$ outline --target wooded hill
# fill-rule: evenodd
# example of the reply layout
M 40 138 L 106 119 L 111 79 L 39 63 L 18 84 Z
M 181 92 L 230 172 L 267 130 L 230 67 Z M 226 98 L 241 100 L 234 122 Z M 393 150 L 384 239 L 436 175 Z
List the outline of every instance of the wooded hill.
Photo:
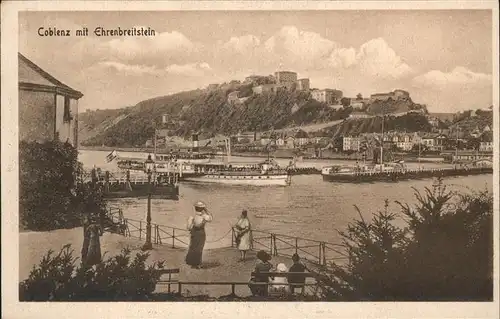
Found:
M 91 111 L 80 114 L 79 119 L 82 145 L 93 146 L 132 147 L 143 146 L 145 142 L 153 136 L 155 127 L 159 129 L 168 129 L 171 135 L 187 137 L 194 132 L 206 133 L 205 135 L 223 134 L 225 135 L 248 131 L 263 131 L 345 119 L 354 111 L 350 106 L 336 109 L 312 99 L 309 92 L 291 91 L 282 90 L 258 95 L 252 93 L 251 85 L 232 82 L 220 86 L 213 90 L 193 90 L 155 98 L 143 101 L 132 107 L 116 110 Z M 423 107 L 409 100 L 400 101 L 375 102 L 363 108 L 371 114 L 375 114 L 385 105 L 387 112 L 399 113 Z M 377 123 L 375 118 L 356 120 L 348 126 L 355 131 L 375 130 Z M 414 120 L 402 121 L 398 125 L 403 131 L 408 124 L 407 131 L 413 131 Z M 232 103 L 228 102 L 228 94 L 237 90 L 240 99 Z M 424 128 L 428 125 L 422 116 L 419 121 Z M 167 115 L 167 123 L 162 124 L 162 115 Z
M 371 117 L 373 118 L 347 120 L 330 128 L 325 129 L 324 132 L 329 136 L 335 137 L 340 136 L 355 136 L 362 133 L 382 133 L 382 117 Z M 430 132 L 432 128 L 425 115 L 409 113 L 401 116 L 386 116 L 384 122 L 384 131 L 417 132 Z

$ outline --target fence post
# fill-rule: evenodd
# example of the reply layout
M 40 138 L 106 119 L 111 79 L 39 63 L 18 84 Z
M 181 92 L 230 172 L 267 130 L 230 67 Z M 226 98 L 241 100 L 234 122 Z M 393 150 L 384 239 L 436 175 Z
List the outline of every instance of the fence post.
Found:
M 319 265 L 322 265 L 322 244 L 320 241 L 319 246 L 319 250 L 318 261 Z
M 254 242 L 253 233 L 251 229 L 250 231 L 250 239 L 251 237 L 250 245 L 250 249 L 253 250 L 254 248 Z
M 323 241 L 322 246 L 323 244 L 322 249 L 323 261 L 323 265 L 326 266 L 326 260 L 325 249 L 326 245 Z
M 231 246 L 233 249 L 234 245 L 234 230 L 235 229 L 231 228 Z
M 157 235 L 158 225 L 155 224 L 154 231 L 155 229 L 154 240 L 155 244 L 158 244 L 158 240 Z
M 158 244 L 162 244 L 159 230 L 159 225 L 157 225 L 157 236 Z
M 159 225 L 156 225 L 157 229 L 157 236 L 158 244 L 162 244 L 161 238 L 159 230 Z
M 173 230 L 172 239 L 172 248 L 175 248 L 175 228 L 171 229 Z
M 273 255 L 273 234 L 270 234 L 270 247 L 269 245 L 270 250 L 270 254 Z
M 274 239 L 273 242 L 274 240 L 274 256 L 278 256 L 278 254 L 276 242 L 276 234 L 273 235 Z
M 141 240 L 142 228 L 142 221 L 139 221 L 139 240 Z

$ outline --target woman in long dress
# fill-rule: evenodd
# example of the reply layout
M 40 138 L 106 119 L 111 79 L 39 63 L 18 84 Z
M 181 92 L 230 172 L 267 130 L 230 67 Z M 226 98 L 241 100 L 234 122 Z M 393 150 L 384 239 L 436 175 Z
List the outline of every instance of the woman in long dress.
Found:
M 241 256 L 240 261 L 245 261 L 247 251 L 250 250 L 251 242 L 251 227 L 250 222 L 247 216 L 247 211 L 243 210 L 239 219 L 235 226 L 235 232 L 236 238 L 235 238 L 237 246 L 240 251 Z
M 205 224 L 212 221 L 213 217 L 211 213 L 207 210 L 206 206 L 203 202 L 199 202 L 194 205 L 195 211 L 195 215 L 189 218 L 187 227 L 190 232 L 190 242 L 188 252 L 185 260 L 187 264 L 194 268 L 200 269 L 202 264 L 202 256 L 203 250 L 205 243 L 206 237 L 205 228 Z
M 100 237 L 103 234 L 101 226 L 97 222 L 93 221 L 87 228 L 86 232 L 89 239 L 89 243 L 88 250 L 86 255 L 85 264 L 89 266 L 95 265 L 101 262 L 102 254 L 101 256 Z
M 90 243 L 90 234 L 87 230 L 89 225 L 90 225 L 90 219 L 88 215 L 84 215 L 83 220 L 83 237 L 84 235 L 83 243 L 81 251 L 81 255 L 82 257 L 81 259 L 82 263 L 86 263 L 87 256 Z

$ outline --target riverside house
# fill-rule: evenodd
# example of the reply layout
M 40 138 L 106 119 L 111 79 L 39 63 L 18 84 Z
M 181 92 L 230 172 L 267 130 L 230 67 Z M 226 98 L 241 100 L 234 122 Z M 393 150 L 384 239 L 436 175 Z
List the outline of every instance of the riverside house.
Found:
M 63 142 L 70 142 L 73 146 L 78 147 L 78 101 L 84 94 L 64 84 L 24 56 L 18 53 L 19 115 L 19 139 L 22 141 L 35 141 L 42 142 L 57 139 Z
M 309 139 L 308 135 L 305 131 L 301 130 L 299 130 L 294 136 L 296 144 L 299 146 L 301 146 L 305 145 L 309 143 Z
M 361 138 L 357 136 L 344 136 L 343 139 L 343 151 L 358 151 L 360 150 Z
M 487 131 L 483 133 L 480 138 L 480 142 L 479 151 L 484 152 L 492 152 L 493 150 L 493 134 L 491 131 Z

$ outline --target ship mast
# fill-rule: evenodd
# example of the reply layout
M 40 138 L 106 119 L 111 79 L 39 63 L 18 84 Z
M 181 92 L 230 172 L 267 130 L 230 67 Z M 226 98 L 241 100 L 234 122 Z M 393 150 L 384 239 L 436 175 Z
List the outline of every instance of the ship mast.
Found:
M 383 170 L 383 155 L 384 137 L 384 123 L 385 117 L 384 110 L 382 107 L 382 133 L 381 142 L 380 159 L 380 168 L 382 172 Z
M 154 131 L 154 137 L 153 141 L 154 145 L 154 157 L 153 157 L 155 162 L 156 162 L 157 150 L 157 130 L 155 126 Z M 156 165 L 153 165 L 153 174 L 155 181 L 156 179 Z
M 230 137 L 224 139 L 226 150 L 226 164 L 229 165 L 231 161 L 231 148 Z

